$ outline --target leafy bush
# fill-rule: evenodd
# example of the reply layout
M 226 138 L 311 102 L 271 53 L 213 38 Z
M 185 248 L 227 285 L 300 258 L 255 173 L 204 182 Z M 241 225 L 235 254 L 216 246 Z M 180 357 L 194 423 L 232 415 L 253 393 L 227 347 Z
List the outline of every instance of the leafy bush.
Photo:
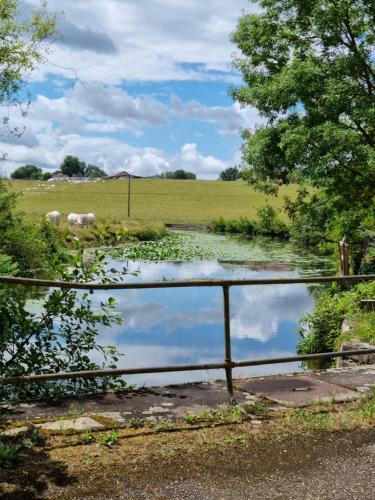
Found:
M 298 344 L 297 349 L 297 353 L 312 353 L 329 352 L 335 350 L 340 342 L 341 330 L 342 323 L 346 318 L 351 323 L 361 314 L 360 309 L 360 300 L 366 298 L 371 299 L 375 299 L 375 282 L 371 282 L 357 285 L 350 291 L 344 291 L 336 284 L 325 289 L 317 299 L 312 313 L 307 315 L 301 320 L 302 326 L 300 331 L 301 339 Z
M 51 276 L 54 272 L 56 265 L 67 258 L 62 245 L 62 241 L 59 233 L 53 225 L 44 220 L 38 224 L 29 222 L 25 220 L 22 214 L 16 211 L 17 194 L 9 191 L 5 183 L 0 180 L 0 252 L 5 255 L 9 256 L 17 266 L 19 275 L 38 275 L 38 277 Z
M 0 275 L 5 276 L 12 276 L 17 274 L 18 270 L 18 266 L 14 263 L 12 258 L 10 256 L 6 255 L 0 253 Z
M 352 335 L 354 338 L 367 343 L 375 344 L 375 311 L 370 313 L 363 313 L 358 315 L 355 319 L 352 329 Z
M 257 211 L 259 222 L 243 217 L 239 219 L 230 220 L 226 220 L 222 217 L 213 221 L 212 226 L 213 231 L 217 233 L 242 234 L 250 237 L 260 235 L 285 238 L 289 238 L 289 228 L 285 223 L 278 219 L 276 211 L 270 206 L 266 205 Z
M 97 339 L 101 327 L 107 327 L 121 323 L 121 319 L 115 312 L 115 300 L 111 298 L 94 303 L 92 294 L 71 289 L 53 289 L 40 302 L 38 311 L 29 307 L 30 292 L 21 286 L 10 286 L 2 285 L 0 289 L 0 372 L 2 377 L 23 376 L 31 373 L 44 374 L 66 371 L 75 371 L 92 370 L 103 368 L 114 368 L 119 355 L 115 346 L 102 346 L 98 344 Z M 11 385 L 0 384 L 0 399 L 8 401 L 21 399 L 48 398 L 62 395 L 96 391 L 126 385 L 121 381 L 110 377 L 98 379 L 79 379 Z M 95 279 L 104 282 L 109 279 L 104 268 L 104 258 L 98 254 L 91 255 L 89 260 L 84 257 L 83 251 L 79 250 L 69 270 L 60 271 L 59 278 L 65 281 L 87 282 Z M 102 362 L 93 362 L 93 355 L 100 358 Z
M 279 236 L 285 237 L 289 237 L 289 230 L 286 224 L 280 220 L 277 216 L 277 212 L 273 207 L 269 205 L 265 205 L 257 210 L 257 215 L 259 219 L 259 232 L 264 235 Z

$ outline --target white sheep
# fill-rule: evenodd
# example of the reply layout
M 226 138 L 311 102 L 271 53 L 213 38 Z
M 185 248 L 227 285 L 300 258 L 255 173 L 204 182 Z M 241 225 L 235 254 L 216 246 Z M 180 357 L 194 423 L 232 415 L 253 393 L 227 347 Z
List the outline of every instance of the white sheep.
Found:
M 60 219 L 60 213 L 57 211 L 53 211 L 46 214 L 46 220 L 56 225 L 59 225 Z
M 94 224 L 94 223 L 96 219 L 95 215 L 92 213 L 86 214 L 82 214 L 70 213 L 67 217 L 67 221 L 70 226 L 75 225 L 82 227 L 88 226 Z
M 67 217 L 67 221 L 69 225 L 70 226 L 71 226 L 78 223 L 78 219 L 79 215 L 74 213 L 70 213 Z
M 87 214 L 88 222 L 91 225 L 95 223 L 96 219 L 96 218 L 95 214 L 91 213 L 89 213 Z
M 87 214 L 78 214 L 77 223 L 78 226 L 80 227 L 84 227 L 89 225 L 89 219 Z

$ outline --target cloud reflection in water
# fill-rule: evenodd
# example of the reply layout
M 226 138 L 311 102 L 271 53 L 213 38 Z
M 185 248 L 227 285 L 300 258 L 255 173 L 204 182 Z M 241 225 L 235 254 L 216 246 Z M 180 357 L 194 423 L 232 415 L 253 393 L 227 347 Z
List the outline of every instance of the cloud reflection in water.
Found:
M 125 355 L 120 359 L 119 366 L 126 367 L 157 366 L 181 364 L 216 362 L 224 359 L 222 292 L 220 288 L 204 288 L 158 289 L 119 291 L 114 294 L 118 302 L 117 309 L 125 319 L 123 325 L 104 330 L 101 335 L 101 343 L 116 344 Z M 294 355 L 298 336 L 296 329 L 298 319 L 312 307 L 313 299 L 304 285 L 279 285 L 273 286 L 231 287 L 231 322 L 233 359 L 246 359 Z M 295 277 L 299 276 L 298 270 L 278 272 L 256 271 L 245 266 L 225 266 L 216 261 L 203 262 L 173 263 L 131 263 L 142 270 L 138 277 L 128 279 L 136 281 L 150 281 L 163 279 L 222 278 L 256 278 Z M 150 385 L 223 378 L 224 374 L 221 369 L 209 372 L 203 371 L 140 375 L 129 377 L 129 382 Z M 253 373 L 264 374 L 298 369 L 298 363 L 286 365 L 263 366 L 249 369 L 236 370 L 236 374 Z M 94 295 L 99 299 L 104 297 L 102 292 Z

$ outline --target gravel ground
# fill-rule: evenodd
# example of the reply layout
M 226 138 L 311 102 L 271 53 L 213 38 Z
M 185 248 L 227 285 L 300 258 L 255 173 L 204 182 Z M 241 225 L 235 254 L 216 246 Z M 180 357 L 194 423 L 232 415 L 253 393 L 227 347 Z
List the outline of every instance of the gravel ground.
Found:
M 206 439 L 221 438 L 227 439 L 235 434 L 217 434 L 224 430 L 205 430 L 200 433 L 159 435 L 148 438 L 125 440 L 112 449 L 105 450 L 93 446 L 63 447 L 44 454 L 40 452 L 16 470 L 0 471 L 0 497 L 5 500 L 28 499 L 127 499 L 136 500 L 177 499 L 181 500 L 304 499 L 374 500 L 375 496 L 375 432 L 373 428 L 360 430 L 329 432 L 315 431 L 291 436 L 276 434 L 261 439 L 247 432 L 247 428 L 244 424 L 231 430 L 246 437 L 245 443 L 223 444 L 208 448 Z M 181 450 L 170 455 L 162 454 L 163 448 Z M 89 456 L 93 458 L 89 465 L 85 464 Z M 95 456 L 89 454 L 99 450 Z
M 271 447 L 241 453 L 241 449 L 237 449 L 237 456 L 229 455 L 227 466 L 222 459 L 215 465 L 211 463 L 207 467 L 189 478 L 185 477 L 169 481 L 163 480 L 158 484 L 153 481 L 143 485 L 143 491 L 139 488 L 121 492 L 121 483 L 111 498 L 168 499 L 204 500 L 219 499 L 227 500 L 258 499 L 310 499 L 375 500 L 375 431 L 365 432 L 337 433 L 329 436 L 325 435 L 292 442 L 283 442 Z

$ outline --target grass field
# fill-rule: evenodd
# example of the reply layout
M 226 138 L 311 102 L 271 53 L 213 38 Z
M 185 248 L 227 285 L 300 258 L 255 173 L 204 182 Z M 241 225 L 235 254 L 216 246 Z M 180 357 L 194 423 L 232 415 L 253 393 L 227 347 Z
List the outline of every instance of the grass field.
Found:
M 76 184 L 65 182 L 11 181 L 10 185 L 13 190 L 23 193 L 19 201 L 19 207 L 30 219 L 35 220 L 52 210 L 58 210 L 64 217 L 71 212 L 82 213 L 95 212 L 98 222 L 105 221 L 109 224 L 131 227 L 142 226 L 153 226 L 168 223 L 200 225 L 207 224 L 220 217 L 235 219 L 244 216 L 255 219 L 257 209 L 266 203 L 267 199 L 264 194 L 255 191 L 244 182 L 203 181 L 144 179 L 131 180 L 131 218 L 127 217 L 128 196 L 127 191 L 127 181 L 118 180 Z M 268 202 L 276 208 L 282 208 L 284 195 L 293 196 L 297 190 L 294 186 L 282 187 L 277 198 L 269 197 Z M 281 213 L 281 218 L 286 218 Z

